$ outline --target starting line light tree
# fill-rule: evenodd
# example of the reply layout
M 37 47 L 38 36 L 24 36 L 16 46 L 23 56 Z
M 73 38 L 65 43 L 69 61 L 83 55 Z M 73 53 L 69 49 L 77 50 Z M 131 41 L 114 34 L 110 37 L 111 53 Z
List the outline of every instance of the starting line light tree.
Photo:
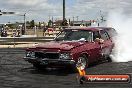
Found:
M 14 14 L 19 15 L 14 12 L 4 12 L 0 10 L 0 15 L 12 15 Z M 26 12 L 24 15 L 20 15 L 18 16 L 23 16 L 24 18 L 24 25 L 23 34 L 25 34 L 26 26 Z
M 5 15 L 8 14 L 6 15 L 11 14 L 15 14 L 15 12 L 2 12 L 0 9 L 0 15 Z

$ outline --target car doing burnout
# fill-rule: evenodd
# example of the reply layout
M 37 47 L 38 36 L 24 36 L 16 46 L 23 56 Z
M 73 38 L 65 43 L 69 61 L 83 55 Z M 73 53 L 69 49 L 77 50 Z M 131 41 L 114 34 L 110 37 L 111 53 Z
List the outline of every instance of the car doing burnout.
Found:
M 80 64 L 83 68 L 85 68 L 91 63 L 104 59 L 110 61 L 112 60 L 109 58 L 111 53 L 114 46 L 113 38 L 115 34 L 116 34 L 115 29 L 107 27 L 80 27 L 78 28 L 72 27 L 70 28 L 66 28 L 59 33 L 56 38 L 52 41 L 40 44 L 37 45 L 26 49 L 26 56 L 23 58 L 27 61 L 32 64 L 33 64 L 33 66 L 37 68 L 44 67 L 42 68 L 51 67 L 75 67 Z

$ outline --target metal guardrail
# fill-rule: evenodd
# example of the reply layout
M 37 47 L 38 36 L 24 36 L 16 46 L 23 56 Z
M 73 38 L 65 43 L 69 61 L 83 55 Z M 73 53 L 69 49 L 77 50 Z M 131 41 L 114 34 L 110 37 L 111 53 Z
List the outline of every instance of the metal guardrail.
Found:
M 27 42 L 46 42 L 51 41 L 55 38 L 53 37 L 13 37 L 9 38 L 5 37 L 1 37 L 0 40 L 0 44 L 5 44 L 12 43 L 16 43 L 20 42 L 18 43 Z
M 25 53 L 25 49 L 19 48 L 14 48 L 16 49 L 12 48 L 1 48 L 0 50 L 0 54 L 4 54 L 8 53 L 13 54 L 22 54 L 23 53 L 24 54 Z
M 53 37 L 10 37 L 12 38 L 6 37 L 1 37 L 0 40 L 0 48 L 24 48 L 33 46 L 37 43 L 42 43 L 51 41 L 55 38 Z

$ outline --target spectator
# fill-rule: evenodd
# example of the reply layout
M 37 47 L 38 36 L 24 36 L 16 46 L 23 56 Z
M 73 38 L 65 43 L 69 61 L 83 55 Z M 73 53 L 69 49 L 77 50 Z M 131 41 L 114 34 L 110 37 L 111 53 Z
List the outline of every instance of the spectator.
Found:
M 5 32 L 1 31 L 1 37 L 4 37 L 4 33 Z
M 7 37 L 7 31 L 5 31 L 4 36 L 5 37 Z

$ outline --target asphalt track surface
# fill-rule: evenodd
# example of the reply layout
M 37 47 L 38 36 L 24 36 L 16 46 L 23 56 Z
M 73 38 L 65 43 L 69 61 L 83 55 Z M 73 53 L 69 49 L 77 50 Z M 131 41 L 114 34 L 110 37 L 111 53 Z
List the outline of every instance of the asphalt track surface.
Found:
M 109 84 L 105 84 L 101 83 L 95 84 L 92 83 L 81 85 L 77 83 L 76 78 L 77 73 L 74 73 L 67 69 L 49 69 L 41 71 L 39 70 L 34 70 L 36 69 L 32 67 L 32 65 L 26 62 L 22 59 L 24 56 L 25 55 L 24 50 L 20 49 L 0 49 L 0 88 L 132 88 L 132 84 L 131 83 L 127 83 L 123 84 L 124 83 Z M 132 74 L 132 62 L 116 63 L 118 62 L 113 62 L 109 63 L 101 63 L 92 65 L 88 68 L 87 69 L 87 74 Z

